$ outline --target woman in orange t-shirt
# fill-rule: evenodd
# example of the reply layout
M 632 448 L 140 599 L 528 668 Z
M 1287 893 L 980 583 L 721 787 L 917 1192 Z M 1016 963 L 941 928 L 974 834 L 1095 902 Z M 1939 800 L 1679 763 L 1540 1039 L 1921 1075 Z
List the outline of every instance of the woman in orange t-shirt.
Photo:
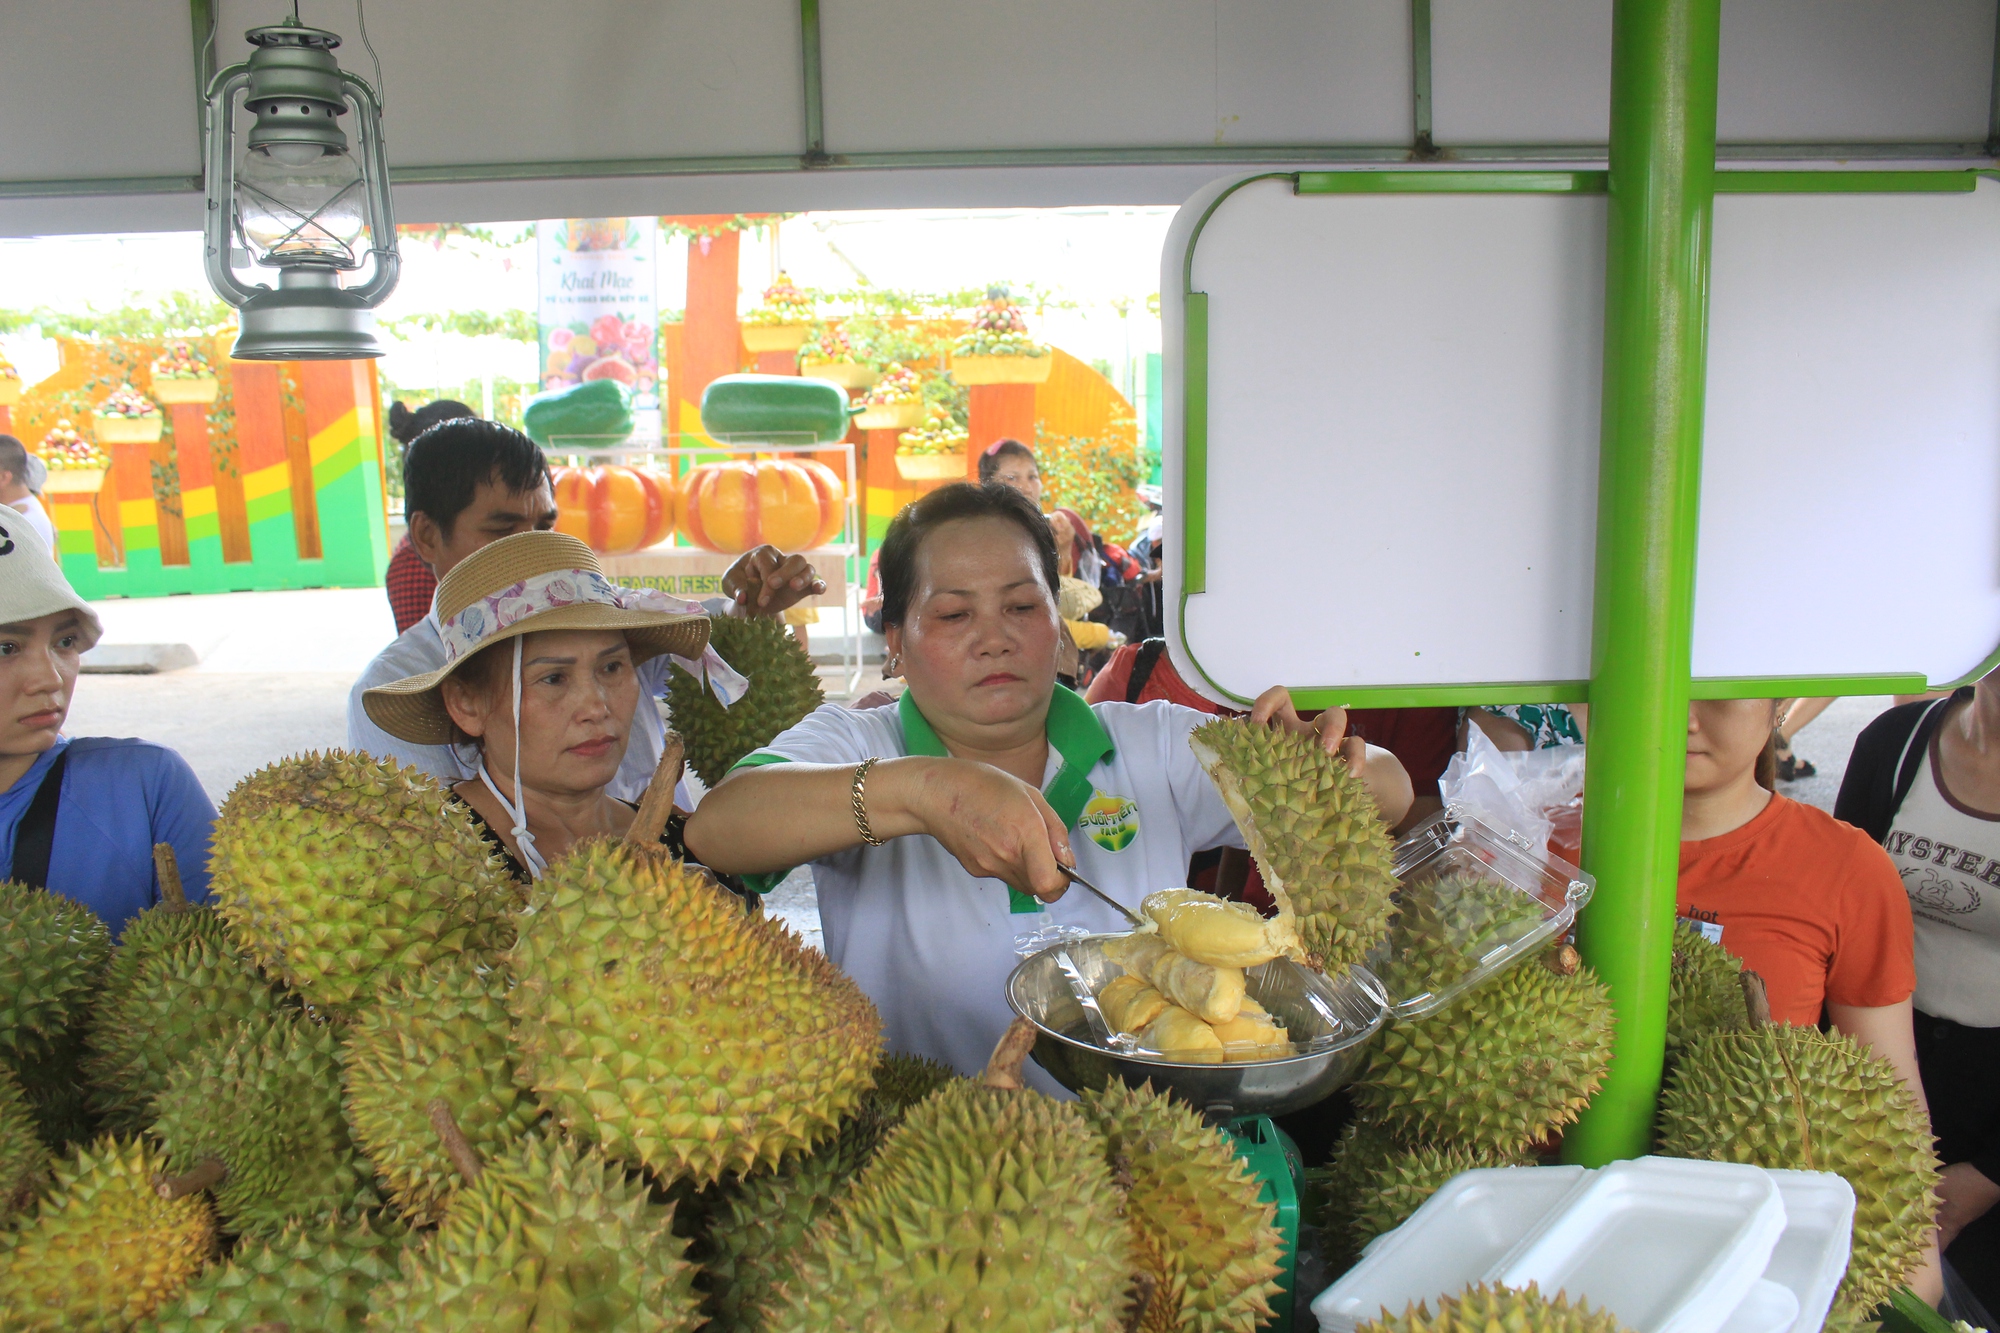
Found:
M 1900 876 L 1885 851 L 1863 831 L 1770 790 L 1768 771 L 1760 783 L 1775 720 L 1773 700 L 1717 700 L 1690 704 L 1677 902 L 1679 915 L 1697 924 L 1765 981 L 1774 1021 L 1817 1027 L 1824 1013 L 1833 1029 L 1854 1038 L 1888 1061 L 1925 1108 L 1913 1033 L 1914 953 L 1912 916 Z M 1918 1294 L 1935 1304 L 1943 1285 L 1934 1255 L 1911 1281 Z

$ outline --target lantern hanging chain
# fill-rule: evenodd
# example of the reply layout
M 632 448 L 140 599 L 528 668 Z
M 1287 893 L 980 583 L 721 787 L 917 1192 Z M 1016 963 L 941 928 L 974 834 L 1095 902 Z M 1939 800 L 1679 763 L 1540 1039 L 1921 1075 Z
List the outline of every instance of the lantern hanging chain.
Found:
M 375 83 L 374 90 L 378 108 L 386 114 L 386 91 L 380 62 L 366 29 L 364 0 L 356 0 L 357 24 L 364 46 L 371 58 L 375 75 Z

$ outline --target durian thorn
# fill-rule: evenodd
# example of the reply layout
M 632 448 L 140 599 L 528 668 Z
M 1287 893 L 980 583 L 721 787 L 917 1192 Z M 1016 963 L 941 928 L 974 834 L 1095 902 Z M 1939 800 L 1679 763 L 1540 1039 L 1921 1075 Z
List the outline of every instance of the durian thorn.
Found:
M 439 1136 L 452 1163 L 467 1183 L 476 1182 L 483 1168 L 477 1152 L 466 1138 L 456 1121 L 449 1104 L 442 1097 L 430 1099 L 426 1111 L 431 1124 Z
M 660 759 L 653 776 L 643 794 L 637 811 L 626 835 L 626 840 L 636 845 L 651 846 L 659 842 L 673 809 L 673 798 L 683 768 L 684 742 L 678 733 L 668 730 Z
M 1154 1300 L 1159 1284 L 1155 1275 L 1148 1271 L 1141 1270 L 1134 1274 L 1130 1305 L 1124 1324 L 1124 1333 L 1136 1333 L 1142 1326 Z
M 1754 1030 L 1772 1025 L 1772 1016 L 1766 984 L 1758 974 L 1745 968 L 1738 975 L 1744 998 L 1749 1023 Z
M 168 912 L 182 912 L 190 909 L 178 869 L 176 855 L 171 843 L 160 842 L 153 845 L 152 853 L 160 890 L 160 903 Z
M 170 1201 L 177 1200 L 221 1184 L 227 1177 L 227 1167 L 221 1159 L 212 1156 L 204 1159 L 191 1170 L 178 1176 L 172 1176 L 162 1172 L 155 1175 L 153 1182 L 155 1192 L 161 1199 Z
M 984 1086 L 1006 1090 L 1022 1090 L 1025 1086 L 1021 1073 L 1026 1058 L 1035 1043 L 1037 1031 L 1033 1023 L 1024 1018 L 1018 1017 L 1012 1021 L 992 1052 L 980 1080 Z

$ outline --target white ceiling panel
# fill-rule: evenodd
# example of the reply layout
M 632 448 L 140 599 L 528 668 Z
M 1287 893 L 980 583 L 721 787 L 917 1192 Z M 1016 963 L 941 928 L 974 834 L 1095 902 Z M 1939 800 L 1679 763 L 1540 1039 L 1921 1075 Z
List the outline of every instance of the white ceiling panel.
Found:
M 61 4 L 12 0 L 0 5 L 0 159 L 0 180 L 153 175 L 200 172 L 200 157 L 191 20 L 186 0 L 62 0 Z

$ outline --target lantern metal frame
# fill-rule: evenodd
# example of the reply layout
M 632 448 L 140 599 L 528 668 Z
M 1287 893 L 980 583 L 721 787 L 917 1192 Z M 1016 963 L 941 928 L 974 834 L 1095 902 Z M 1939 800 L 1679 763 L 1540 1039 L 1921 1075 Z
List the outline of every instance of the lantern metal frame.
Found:
M 206 273 L 215 293 L 240 312 L 240 333 L 231 357 L 243 360 L 359 359 L 380 357 L 385 351 L 375 336 L 373 310 L 395 289 L 400 267 L 378 96 L 367 82 L 327 59 L 331 68 L 310 73 L 322 86 L 305 96 L 328 103 L 342 102 L 356 111 L 352 151 L 361 172 L 370 245 L 363 255 L 374 259 L 374 273 L 355 287 L 341 287 L 339 273 L 360 269 L 363 257 L 345 265 L 318 258 L 254 262 L 280 270 L 276 287 L 245 283 L 234 275 L 234 257 L 250 249 L 241 232 L 235 126 L 237 96 L 274 74 L 291 85 L 278 90 L 285 97 L 299 97 L 298 71 L 259 68 L 256 57 L 218 72 L 207 89 L 204 173 Z M 341 41 L 336 34 L 286 21 L 274 28 L 311 39 L 327 53 Z M 255 43 L 256 33 L 275 29 L 253 29 L 245 37 Z M 271 47 L 259 43 L 259 55 Z

